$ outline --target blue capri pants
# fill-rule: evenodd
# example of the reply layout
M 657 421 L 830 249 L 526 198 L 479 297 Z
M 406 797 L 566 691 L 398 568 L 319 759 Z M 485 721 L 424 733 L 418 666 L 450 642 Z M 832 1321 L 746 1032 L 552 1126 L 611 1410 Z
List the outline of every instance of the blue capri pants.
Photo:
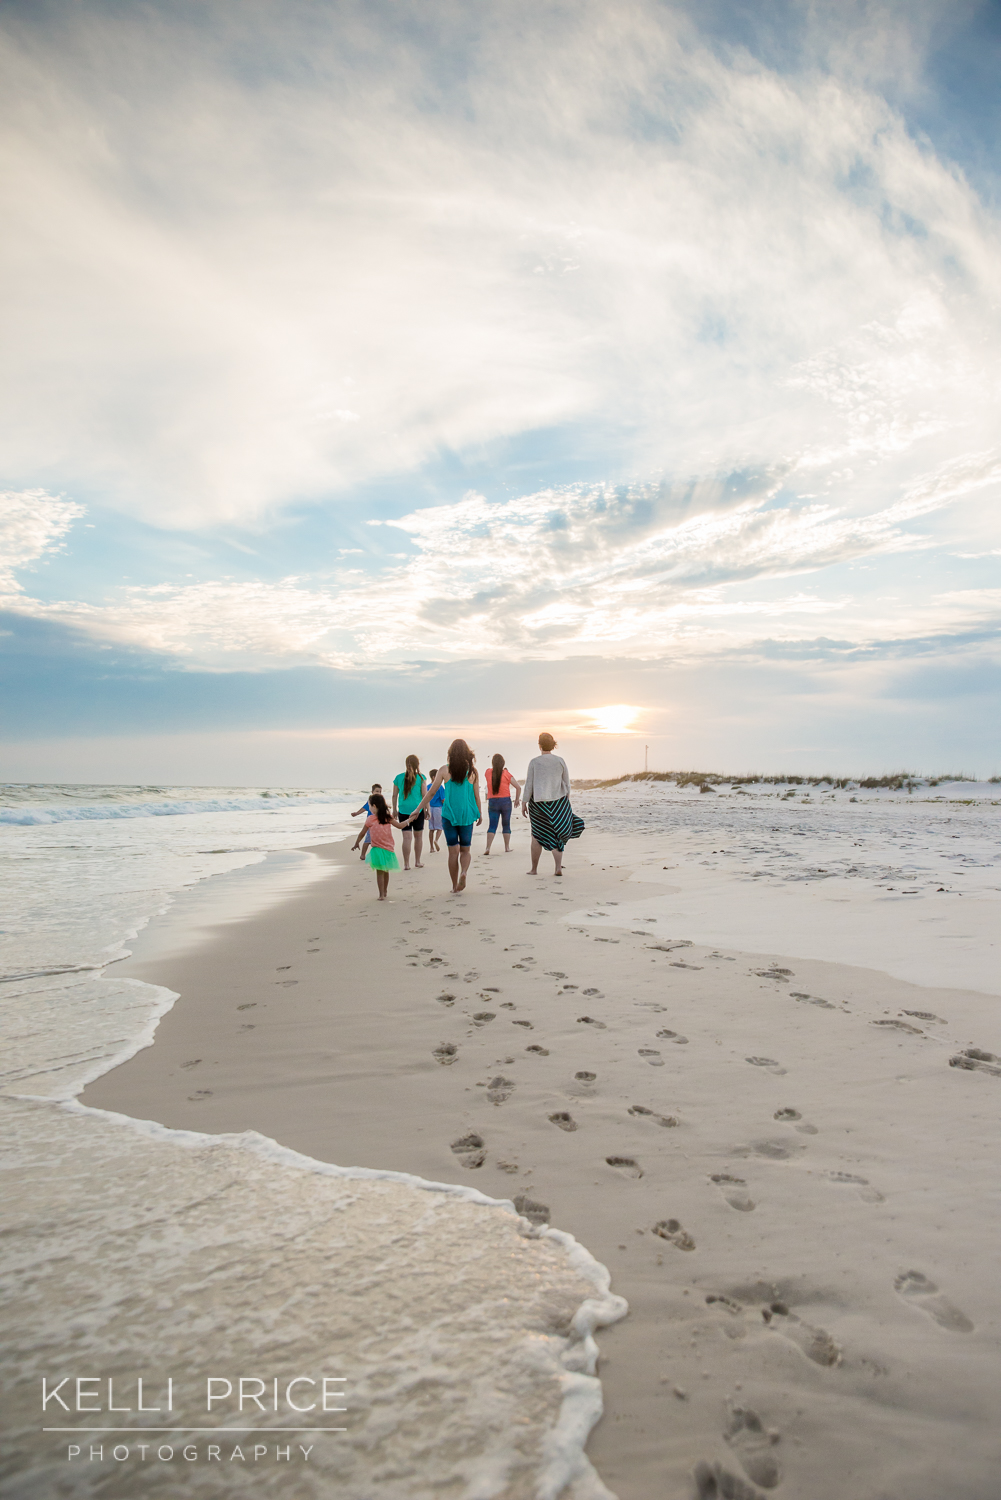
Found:
M 447 846 L 451 847 L 457 844 L 464 848 L 469 848 L 472 842 L 473 824 L 465 825 L 455 825 L 443 815 L 442 820 L 442 826 Z
M 509 837 L 511 830 L 511 821 L 512 801 L 509 795 L 508 797 L 494 797 L 488 798 L 488 806 L 489 822 L 488 833 L 493 834 L 497 833 L 498 823 L 502 819 L 503 834 Z

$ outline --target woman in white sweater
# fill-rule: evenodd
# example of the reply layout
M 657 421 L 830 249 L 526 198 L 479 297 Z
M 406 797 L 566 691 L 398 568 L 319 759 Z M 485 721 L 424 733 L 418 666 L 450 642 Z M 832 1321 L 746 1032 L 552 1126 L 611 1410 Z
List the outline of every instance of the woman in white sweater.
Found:
M 543 848 L 550 850 L 554 856 L 556 876 L 562 876 L 563 851 L 569 839 L 578 838 L 584 829 L 584 821 L 574 814 L 569 801 L 570 779 L 565 761 L 553 753 L 557 743 L 551 734 L 543 732 L 539 737 L 540 754 L 530 761 L 523 790 L 523 815 L 530 817 L 532 833 L 530 874 L 536 874 Z

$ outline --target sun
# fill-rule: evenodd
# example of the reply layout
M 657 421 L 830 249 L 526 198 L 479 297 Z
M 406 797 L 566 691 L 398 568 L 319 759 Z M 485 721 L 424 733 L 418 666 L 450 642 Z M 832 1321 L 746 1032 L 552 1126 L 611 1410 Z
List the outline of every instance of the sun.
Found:
M 630 728 L 642 710 L 638 707 L 626 704 L 613 704 L 586 710 L 588 716 L 593 720 L 595 729 L 612 734 L 623 734 L 635 732 Z

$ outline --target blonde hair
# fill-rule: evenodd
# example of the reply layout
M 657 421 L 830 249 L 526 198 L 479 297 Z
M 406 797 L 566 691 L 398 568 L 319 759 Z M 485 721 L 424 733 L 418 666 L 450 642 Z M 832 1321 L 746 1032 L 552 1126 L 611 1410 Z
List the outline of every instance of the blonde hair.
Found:
M 550 752 L 556 748 L 557 742 L 553 736 L 547 732 L 542 732 L 539 736 L 538 742 L 540 749 L 544 752 Z

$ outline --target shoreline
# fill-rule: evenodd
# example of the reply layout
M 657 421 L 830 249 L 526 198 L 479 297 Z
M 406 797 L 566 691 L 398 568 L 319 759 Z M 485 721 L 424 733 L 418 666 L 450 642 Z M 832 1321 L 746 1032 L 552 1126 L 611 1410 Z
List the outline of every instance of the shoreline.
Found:
M 976 1267 L 976 1331 L 944 1330 L 913 1296 L 892 1289 L 918 1247 L 928 1281 L 957 1282 L 958 1258 L 919 1226 L 875 1235 L 913 1214 L 913 1134 L 933 1133 L 942 1108 L 928 1102 L 887 1147 L 885 1121 L 866 1117 L 915 1038 L 894 1028 L 867 1031 L 860 1059 L 858 1030 L 901 1010 L 949 1011 L 972 1000 L 837 965 L 795 960 L 795 982 L 821 1003 L 793 1003 L 756 955 L 660 952 L 623 931 L 603 941 L 564 919 L 583 904 L 643 895 L 612 836 L 591 834 L 562 885 L 543 875 L 526 891 L 521 851 L 475 858 L 469 895 L 454 903 L 444 896 L 444 866 L 393 878 L 390 906 L 376 913 L 371 873 L 353 855 L 336 881 L 342 901 L 323 901 L 331 883 L 292 897 L 252 926 L 232 927 L 186 958 L 156 960 L 155 981 L 181 994 L 149 1049 L 84 1090 L 84 1102 L 134 1115 L 139 1107 L 173 1127 L 215 1132 L 253 1128 L 319 1160 L 405 1170 L 430 1181 L 467 1181 L 484 1191 L 540 1204 L 610 1270 L 633 1315 L 601 1336 L 606 1414 L 586 1448 L 603 1480 L 624 1500 L 645 1500 L 652 1484 L 686 1485 L 695 1462 L 717 1463 L 762 1485 L 779 1459 L 806 1494 L 835 1497 L 829 1466 L 851 1408 L 857 1453 L 886 1480 L 886 1382 L 892 1384 L 905 1428 L 916 1377 L 926 1406 L 947 1391 L 922 1368 L 925 1354 L 970 1394 L 970 1414 L 949 1416 L 963 1434 L 971 1487 L 950 1470 L 951 1494 L 977 1496 L 986 1415 L 975 1393 L 990 1386 L 980 1346 L 997 1339 L 997 1299 Z M 937 1045 L 938 1071 L 922 1064 L 914 1077 L 960 1108 L 996 1104 L 995 1079 L 950 1073 Z M 815 1055 L 821 1036 L 830 1046 L 832 1010 L 842 1026 L 836 1060 L 855 1094 L 847 1108 L 824 1101 Z M 894 1244 L 882 1279 L 863 1273 L 854 1298 L 831 1290 L 839 1259 L 857 1260 L 859 1238 L 870 1253 L 880 1239 Z M 728 1432 L 744 1400 L 782 1440 L 755 1458 L 755 1430 Z M 924 1486 L 942 1454 L 910 1439 L 912 1484 Z M 985 1247 L 983 1215 L 974 1214 L 960 1238 Z M 872 1320 L 895 1348 L 893 1362 L 873 1352 Z M 812 1339 L 831 1356 L 826 1367 L 805 1352 Z M 484 1144 L 457 1154 L 450 1148 L 472 1133 Z M 153 980 L 138 956 L 126 962 L 134 977 Z M 944 1187 L 948 1174 L 938 1159 L 926 1175 Z M 712 1097 L 733 1105 L 723 1129 Z M 457 1049 L 444 1064 L 432 1054 L 443 1046 Z M 778 1300 L 789 1313 L 761 1317 Z M 957 1080 L 981 1091 L 956 1095 Z M 757 1012 L 747 1031 L 747 999 Z

